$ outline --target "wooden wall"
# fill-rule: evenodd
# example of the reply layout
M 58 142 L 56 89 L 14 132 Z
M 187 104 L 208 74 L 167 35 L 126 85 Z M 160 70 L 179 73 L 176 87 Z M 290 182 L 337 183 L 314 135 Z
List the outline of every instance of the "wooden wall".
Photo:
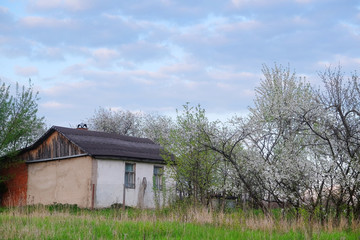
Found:
M 26 161 L 45 159 L 50 159 L 54 158 L 70 156 L 82 154 L 85 153 L 81 149 L 74 144 L 69 141 L 62 135 L 55 131 L 36 148 L 23 154 L 21 158 Z

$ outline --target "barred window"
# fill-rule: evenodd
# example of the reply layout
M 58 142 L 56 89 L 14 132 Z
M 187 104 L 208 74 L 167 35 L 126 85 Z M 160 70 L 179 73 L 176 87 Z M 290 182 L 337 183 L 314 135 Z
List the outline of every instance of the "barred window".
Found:
M 127 163 L 125 165 L 125 187 L 128 188 L 135 188 L 135 164 Z
M 162 190 L 163 176 L 163 167 L 161 166 L 154 166 L 154 189 L 158 190 Z

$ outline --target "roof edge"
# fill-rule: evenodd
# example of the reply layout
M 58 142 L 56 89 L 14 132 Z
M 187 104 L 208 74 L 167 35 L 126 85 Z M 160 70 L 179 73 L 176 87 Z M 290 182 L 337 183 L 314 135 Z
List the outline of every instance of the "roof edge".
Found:
M 86 156 L 90 156 L 90 154 L 84 153 L 86 154 L 81 154 L 66 156 L 58 157 L 54 158 L 40 159 L 33 160 L 29 161 L 25 161 L 25 163 L 29 164 L 33 163 L 44 162 L 51 161 L 62 160 L 74 158 Z
M 114 160 L 131 161 L 136 162 L 149 163 L 166 164 L 166 162 L 165 160 L 155 159 L 149 159 L 135 158 L 125 157 L 107 156 L 97 156 L 95 155 L 91 157 L 94 157 L 95 159 L 104 160 Z

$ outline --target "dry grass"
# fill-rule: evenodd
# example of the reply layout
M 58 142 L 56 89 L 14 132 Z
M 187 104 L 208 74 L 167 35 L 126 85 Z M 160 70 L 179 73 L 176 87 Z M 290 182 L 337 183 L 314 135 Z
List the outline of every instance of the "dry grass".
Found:
M 108 236 L 116 236 L 123 239 L 127 237 L 118 235 L 125 230 L 119 230 L 121 224 L 138 224 L 140 233 L 146 234 L 148 228 L 157 231 L 158 225 L 164 226 L 165 234 L 170 234 L 170 229 L 186 233 L 185 228 L 195 225 L 200 228 L 206 227 L 208 233 L 209 231 L 208 227 L 230 231 L 247 232 L 254 233 L 259 232 L 263 234 L 259 239 L 268 239 L 267 236 L 286 236 L 287 233 L 291 238 L 302 239 L 314 239 L 313 236 L 319 236 L 325 233 L 335 237 L 323 238 L 326 239 L 359 239 L 357 238 L 343 238 L 347 234 L 360 235 L 360 222 L 352 221 L 352 225 L 348 227 L 346 219 L 341 219 L 340 224 L 334 224 L 332 220 L 323 225 L 315 221 L 311 222 L 311 224 L 302 218 L 295 220 L 269 218 L 254 212 L 246 212 L 238 211 L 227 213 L 215 211 L 202 207 L 183 207 L 159 210 L 150 210 L 128 209 L 124 211 L 117 209 L 110 209 L 90 210 L 68 207 L 24 206 L 4 209 L 0 213 L 0 233 L 4 239 L 19 239 L 54 238 L 61 239 L 62 233 L 65 237 L 67 233 L 59 232 L 62 226 L 68 226 L 66 232 L 77 234 L 80 228 L 81 234 L 79 238 L 90 236 L 94 236 L 94 228 L 99 230 L 101 235 L 102 231 L 107 232 Z M 184 229 L 176 230 L 176 227 L 183 227 Z M 271 239 L 285 239 L 283 238 L 275 238 L 271 237 Z M 148 226 L 147 223 L 156 224 Z M 141 235 L 133 235 L 137 238 Z M 290 234 L 297 234 L 295 237 Z M 319 237 L 315 239 L 324 239 Z
M 36 217 L 45 218 L 50 216 L 55 217 L 73 217 L 88 220 L 111 220 L 124 221 L 147 222 L 162 221 L 171 222 L 194 223 L 202 225 L 209 224 L 216 226 L 238 227 L 240 226 L 245 229 L 268 231 L 279 231 L 283 232 L 303 230 L 308 228 L 309 223 L 303 218 L 295 219 L 276 219 L 271 217 L 267 217 L 262 214 L 255 214 L 251 212 L 244 213 L 240 211 L 227 213 L 215 211 L 204 207 L 191 207 L 163 210 L 151 210 L 129 209 L 123 211 L 120 209 L 104 209 L 94 210 L 80 209 L 76 208 L 72 210 L 66 206 L 54 209 L 41 205 L 34 206 L 24 206 L 9 208 L 5 210 L 2 214 L 20 217 L 25 216 L 29 218 Z M 360 222 L 354 220 L 349 227 L 347 220 L 343 217 L 337 225 L 332 218 L 324 224 L 321 224 L 320 221 L 312 221 L 311 226 L 314 231 L 338 232 L 341 231 L 355 231 L 360 229 Z

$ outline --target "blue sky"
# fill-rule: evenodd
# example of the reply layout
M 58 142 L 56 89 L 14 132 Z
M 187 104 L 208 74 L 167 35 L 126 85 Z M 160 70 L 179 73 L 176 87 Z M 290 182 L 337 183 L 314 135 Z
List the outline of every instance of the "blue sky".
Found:
M 302 0 L 213 0 L 203 1 L 143 0 L 133 1 L 111 0 L 3 0 L 0 4 L 0 58 L 1 66 L 0 77 L 2 81 L 13 85 L 17 82 L 26 85 L 30 77 L 35 88 L 40 93 L 39 114 L 45 116 L 47 125 L 73 126 L 90 118 L 98 107 L 157 113 L 171 115 L 185 103 L 201 104 L 212 118 L 224 119 L 235 114 L 245 114 L 254 97 L 254 90 L 262 78 L 262 63 L 272 67 L 276 63 L 291 67 L 299 76 L 306 76 L 308 81 L 316 85 L 320 84 L 317 74 L 328 66 L 341 64 L 345 72 L 357 70 L 360 62 L 360 1 Z

